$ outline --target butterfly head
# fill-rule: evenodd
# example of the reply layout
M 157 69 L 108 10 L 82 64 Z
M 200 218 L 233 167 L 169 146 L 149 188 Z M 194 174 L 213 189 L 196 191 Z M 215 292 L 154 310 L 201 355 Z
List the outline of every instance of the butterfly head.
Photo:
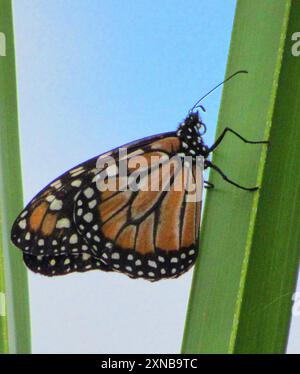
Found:
M 182 151 L 187 155 L 194 156 L 201 155 L 206 156 L 208 148 L 205 144 L 203 140 L 203 136 L 206 131 L 206 126 L 202 121 L 198 111 L 196 112 L 191 112 L 179 126 L 177 130 L 177 135 L 181 141 Z

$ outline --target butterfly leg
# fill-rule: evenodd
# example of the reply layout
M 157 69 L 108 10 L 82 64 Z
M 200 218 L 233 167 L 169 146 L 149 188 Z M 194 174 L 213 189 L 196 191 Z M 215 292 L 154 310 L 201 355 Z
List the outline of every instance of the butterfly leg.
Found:
M 204 181 L 205 186 L 204 187 L 208 189 L 211 189 L 215 187 L 214 184 L 207 181 Z
M 230 132 L 235 135 L 244 142 L 248 144 L 267 144 L 270 142 L 266 141 L 249 141 L 239 134 L 234 130 L 228 127 L 226 127 L 216 141 L 208 150 L 208 154 L 215 150 L 220 143 L 221 143 L 227 132 Z
M 257 187 L 246 187 L 242 186 L 228 178 L 220 168 L 215 165 L 211 162 L 207 160 L 205 162 L 206 165 L 205 166 L 213 169 L 219 173 L 222 177 L 224 180 L 233 185 L 241 189 L 249 191 L 255 191 L 259 188 Z

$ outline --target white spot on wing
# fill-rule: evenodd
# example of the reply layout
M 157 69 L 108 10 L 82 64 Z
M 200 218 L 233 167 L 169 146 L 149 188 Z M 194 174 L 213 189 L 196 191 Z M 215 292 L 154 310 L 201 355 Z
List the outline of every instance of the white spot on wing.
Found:
M 79 187 L 81 185 L 82 181 L 79 179 L 72 181 L 71 184 L 73 187 Z
M 100 238 L 96 235 L 93 237 L 96 242 L 100 242 Z
M 93 214 L 89 212 L 90 213 L 86 213 L 83 217 L 84 220 L 89 223 L 93 220 Z
M 69 173 L 73 176 L 77 175 L 83 172 L 84 171 L 83 166 L 81 166 L 71 170 L 70 171 Z
M 68 228 L 70 227 L 70 223 L 69 219 L 65 218 L 61 218 L 63 219 L 58 220 L 56 224 L 56 228 Z
M 61 181 L 60 180 L 59 178 L 58 180 L 54 181 L 50 186 L 56 188 L 54 189 L 59 189 L 62 185 Z
M 28 211 L 26 210 L 23 212 L 22 213 L 20 216 L 22 218 L 23 218 L 27 215 Z
M 51 203 L 55 198 L 55 196 L 53 195 L 49 195 L 46 197 L 46 201 Z
M 97 202 L 95 199 L 91 201 L 88 203 L 89 208 L 92 209 L 96 206 Z
M 149 260 L 148 263 L 149 266 L 155 268 L 157 268 L 157 265 L 155 261 Z
M 117 260 L 121 257 L 120 256 L 119 253 L 113 253 L 111 257 L 112 259 Z
M 78 242 L 78 238 L 77 234 L 73 234 L 72 236 L 71 234 L 70 241 L 69 239 L 70 244 L 76 244 Z
M 61 200 L 55 199 L 54 199 L 50 205 L 50 209 L 53 210 L 60 210 L 62 208 L 63 204 Z
M 84 190 L 84 194 L 88 199 L 92 197 L 94 193 L 94 190 L 92 188 L 88 187 L 88 188 Z
M 91 255 L 85 253 L 83 254 L 82 255 L 82 260 L 85 261 L 89 260 L 91 256 Z
M 26 220 L 24 219 L 22 220 L 18 223 L 18 224 L 21 229 L 25 229 L 26 227 Z

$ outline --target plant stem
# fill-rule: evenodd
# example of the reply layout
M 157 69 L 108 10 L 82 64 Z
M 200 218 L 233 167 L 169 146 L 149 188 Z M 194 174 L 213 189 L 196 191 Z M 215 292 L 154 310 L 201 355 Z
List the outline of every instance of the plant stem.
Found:
M 233 179 L 244 185 L 261 185 L 259 192 L 249 193 L 236 189 L 222 181 L 213 170 L 209 180 L 218 187 L 208 192 L 201 231 L 201 252 L 195 269 L 182 348 L 184 353 L 281 353 L 285 351 L 291 314 L 292 298 L 295 289 L 300 253 L 300 175 L 299 171 L 300 144 L 300 60 L 291 53 L 293 33 L 300 30 L 300 1 L 279 1 L 240 0 L 237 5 L 227 70 L 227 75 L 239 69 L 249 70 L 249 75 L 244 75 L 224 86 L 217 133 L 229 126 L 248 139 L 257 140 L 269 139 L 270 146 L 248 145 L 229 135 L 214 154 L 213 161 Z
M 0 292 L 2 292 L 1 301 L 5 296 L 6 306 L 5 316 L 0 317 L 0 353 L 30 353 L 30 335 L 29 306 L 27 280 L 27 272 L 23 264 L 21 254 L 10 242 L 10 231 L 12 223 L 22 207 L 22 189 L 19 147 L 17 104 L 14 46 L 14 42 L 11 0 L 0 0 L 0 108 L 0 169 L 1 173 L 0 184 L 0 218 L 1 222 L 0 233 Z

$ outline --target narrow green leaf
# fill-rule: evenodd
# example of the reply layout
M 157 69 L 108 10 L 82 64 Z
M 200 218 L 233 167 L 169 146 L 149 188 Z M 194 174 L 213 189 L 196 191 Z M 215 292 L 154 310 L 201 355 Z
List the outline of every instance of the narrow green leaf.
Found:
M 249 70 L 249 75 L 240 75 L 224 87 L 217 131 L 218 135 L 228 125 L 247 138 L 255 140 L 270 139 L 270 146 L 247 145 L 232 135 L 228 135 L 213 156 L 213 161 L 233 179 L 244 185 L 261 185 L 260 191 L 252 193 L 237 189 L 224 181 L 213 171 L 209 180 L 216 185 L 215 190 L 208 191 L 202 227 L 200 256 L 195 269 L 183 342 L 183 353 L 281 353 L 285 351 L 291 314 L 292 298 L 295 288 L 299 261 L 300 241 L 300 175 L 299 171 L 300 149 L 300 58 L 292 55 L 292 34 L 300 31 L 300 2 L 287 0 L 276 1 L 240 0 L 237 5 L 227 70 L 227 75 L 239 69 Z
M 10 242 L 10 229 L 13 221 L 22 207 L 22 190 L 19 145 L 16 85 L 14 43 L 11 0 L 0 0 L 0 172 L 1 176 L 0 181 L 0 280 L 0 309 L 1 313 L 0 318 L 0 353 L 30 353 L 30 337 L 29 306 L 27 280 L 27 273 L 23 264 L 21 255 Z M 4 298 L 6 307 L 4 309 Z

